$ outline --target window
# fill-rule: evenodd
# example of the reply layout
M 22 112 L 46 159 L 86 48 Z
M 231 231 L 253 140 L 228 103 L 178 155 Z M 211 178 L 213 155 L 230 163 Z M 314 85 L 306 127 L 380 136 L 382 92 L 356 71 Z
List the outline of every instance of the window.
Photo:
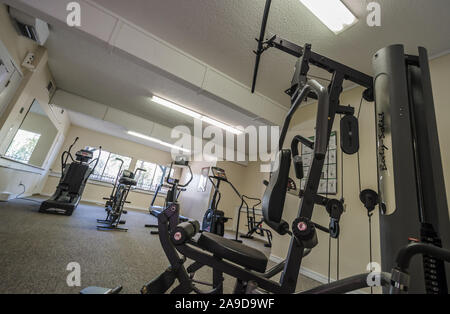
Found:
M 146 170 L 146 172 L 141 172 L 137 173 L 137 187 L 144 190 L 151 190 L 155 189 L 154 185 L 153 184 L 153 179 L 156 171 L 157 165 L 152 163 L 142 161 L 138 160 L 137 162 L 135 172 L 137 168 L 141 168 Z
M 153 163 L 138 160 L 136 165 L 136 169 L 141 168 L 146 170 L 146 172 L 139 172 L 136 177 L 137 181 L 137 187 L 144 190 L 156 190 L 159 184 L 163 183 L 163 180 L 165 180 L 168 174 L 167 167 L 158 165 Z M 174 171 L 172 168 L 172 176 Z
M 114 183 L 117 176 L 120 170 L 125 170 L 129 169 L 132 159 L 132 158 L 120 155 L 103 150 L 101 153 L 99 161 L 91 177 L 91 179 L 112 183 Z M 97 149 L 94 153 L 94 159 L 98 157 L 99 152 Z M 123 164 L 121 169 L 121 162 L 117 158 L 123 160 Z M 85 149 L 92 150 L 96 148 L 90 147 Z
M 39 134 L 19 129 L 16 134 L 13 140 L 6 153 L 6 157 L 16 160 L 21 162 L 28 163 L 37 144 L 42 134 Z

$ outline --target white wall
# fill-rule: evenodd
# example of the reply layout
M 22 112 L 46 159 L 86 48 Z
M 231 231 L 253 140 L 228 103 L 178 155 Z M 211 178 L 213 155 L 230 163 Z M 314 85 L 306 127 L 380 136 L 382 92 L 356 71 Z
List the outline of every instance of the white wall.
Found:
M 59 148 L 64 140 L 64 136 L 69 124 L 68 116 L 49 104 L 49 100 L 50 96 L 46 89 L 47 85 L 52 78 L 52 76 L 47 65 L 47 61 L 48 57 L 45 48 L 38 46 L 35 42 L 18 35 L 13 26 L 7 12 L 6 5 L 0 4 L 0 40 L 5 44 L 6 48 L 17 64 L 21 64 L 24 57 L 30 51 L 35 53 L 35 64 L 36 68 L 33 73 L 21 67 L 24 76 L 15 94 L 0 118 L 0 155 L 3 155 L 23 120 L 34 99 L 37 99 L 45 112 L 58 129 L 58 135 L 51 152 L 40 168 L 30 166 L 0 158 L 0 192 L 5 191 L 16 195 L 22 192 L 23 188 L 18 185 L 22 182 L 26 187 L 24 195 L 29 195 L 35 193 L 39 193 L 46 178 L 49 166 L 53 161 Z

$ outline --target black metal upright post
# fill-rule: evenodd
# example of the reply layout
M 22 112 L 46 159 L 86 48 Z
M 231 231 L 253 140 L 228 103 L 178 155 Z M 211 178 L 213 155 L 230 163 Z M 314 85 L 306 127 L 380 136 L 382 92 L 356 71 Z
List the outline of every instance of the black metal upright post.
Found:
M 380 206 L 383 210 L 380 219 L 380 238 L 382 265 L 383 271 L 390 271 L 394 265 L 396 255 L 400 249 L 413 240 L 450 248 L 450 226 L 436 121 L 427 54 L 425 48 L 419 48 L 419 57 L 406 55 L 402 45 L 393 45 L 378 51 L 373 58 L 376 107 L 378 173 Z M 446 271 L 443 263 L 432 258 L 425 256 L 423 260 L 418 256 L 413 259 L 409 270 L 411 277 L 409 292 L 414 293 L 447 293 L 450 271 Z

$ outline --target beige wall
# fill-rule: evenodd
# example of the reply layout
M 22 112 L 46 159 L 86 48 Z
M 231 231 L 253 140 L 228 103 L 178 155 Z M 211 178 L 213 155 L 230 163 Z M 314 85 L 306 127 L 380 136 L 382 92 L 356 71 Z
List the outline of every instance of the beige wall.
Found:
M 433 87 L 433 91 L 435 106 L 438 131 L 440 143 L 443 168 L 446 187 L 447 201 L 449 204 L 450 192 L 450 127 L 449 119 L 450 117 L 450 86 L 449 82 L 450 76 L 450 54 L 433 60 L 430 64 L 431 78 Z
M 72 143 L 76 137 L 80 138 L 73 148 L 72 153 L 88 146 L 96 147 L 101 146 L 106 151 L 130 157 L 133 159 L 129 169 L 134 170 L 135 166 L 137 160 L 142 160 L 162 165 L 168 165 L 171 161 L 171 157 L 170 153 L 161 151 L 147 146 L 83 128 L 72 125 L 67 133 L 66 140 L 57 155 L 60 156 Z M 107 197 L 111 194 L 112 185 L 108 184 L 102 184 L 88 183 L 82 196 L 82 200 L 103 204 L 104 202 L 103 197 Z M 150 205 L 154 194 L 131 191 L 127 199 L 131 201 L 131 205 L 126 206 L 130 208 L 147 209 Z M 44 186 L 42 194 L 47 195 L 53 194 L 59 181 L 59 176 L 49 176 Z M 52 165 L 51 170 L 60 174 L 61 169 L 59 157 Z M 160 206 L 163 205 L 165 195 L 159 194 L 156 205 Z

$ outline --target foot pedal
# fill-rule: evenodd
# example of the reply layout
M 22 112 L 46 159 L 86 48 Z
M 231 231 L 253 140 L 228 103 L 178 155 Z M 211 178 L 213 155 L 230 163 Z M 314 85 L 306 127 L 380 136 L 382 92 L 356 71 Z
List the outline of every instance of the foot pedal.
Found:
M 119 224 L 123 225 L 124 223 L 125 225 L 126 221 L 122 220 L 118 222 L 120 223 Z
M 123 209 L 122 214 L 127 214 L 127 212 L 128 211 L 124 210 Z

